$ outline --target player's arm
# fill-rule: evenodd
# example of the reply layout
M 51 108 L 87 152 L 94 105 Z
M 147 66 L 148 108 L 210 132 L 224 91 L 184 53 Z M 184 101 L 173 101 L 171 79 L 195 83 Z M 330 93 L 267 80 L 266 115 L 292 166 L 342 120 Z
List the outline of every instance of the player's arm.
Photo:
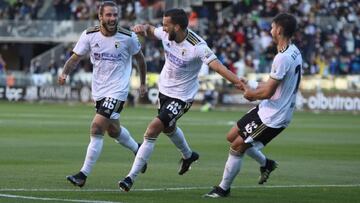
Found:
M 147 67 L 146 65 L 145 58 L 141 50 L 138 53 L 133 56 L 135 59 L 138 65 L 138 67 L 137 65 L 140 75 L 140 96 L 144 96 L 147 91 L 146 81 L 146 77 Z
M 63 85 L 64 85 L 67 77 L 76 67 L 79 63 L 81 59 L 81 56 L 77 55 L 78 54 L 73 53 L 69 59 L 66 62 L 63 69 L 62 73 L 59 75 L 58 80 L 58 84 Z
M 136 25 L 131 29 L 135 32 L 135 33 L 146 37 L 154 38 L 154 39 L 156 38 L 154 34 L 155 27 L 149 24 L 138 24 Z
M 208 65 L 211 69 L 215 71 L 223 77 L 235 85 L 239 88 L 241 89 L 242 84 L 245 79 L 241 78 L 239 78 L 232 72 L 225 67 L 218 59 L 213 59 Z
M 274 94 L 275 93 L 277 88 L 281 81 L 279 80 L 274 79 L 270 77 L 266 82 L 257 83 L 253 81 L 247 82 L 248 83 L 243 85 L 244 91 L 244 97 L 250 101 L 260 100 L 267 99 L 271 98 Z M 249 83 L 251 82 L 252 84 Z

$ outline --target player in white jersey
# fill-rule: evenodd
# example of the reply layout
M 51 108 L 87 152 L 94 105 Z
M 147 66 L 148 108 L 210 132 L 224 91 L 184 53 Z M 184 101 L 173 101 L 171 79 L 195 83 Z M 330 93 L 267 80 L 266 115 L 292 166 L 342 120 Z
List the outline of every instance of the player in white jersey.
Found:
M 267 158 L 260 150 L 288 126 L 291 120 L 295 105 L 296 96 L 301 78 L 302 57 L 297 47 L 291 43 L 291 38 L 296 30 L 296 20 L 294 16 L 284 13 L 278 15 L 273 19 L 271 33 L 274 41 L 277 45 L 278 52 L 273 61 L 269 79 L 265 82 L 259 84 L 254 81 L 245 82 L 241 85 L 244 92 L 244 97 L 250 101 L 261 100 L 260 104 L 256 107 L 252 109 L 238 121 L 236 125 L 231 128 L 227 135 L 227 140 L 231 143 L 228 157 L 220 184 L 214 187 L 214 189 L 204 196 L 214 198 L 229 196 L 230 192 L 230 188 L 233 181 L 241 168 L 243 156 L 245 153 L 261 164 L 260 171 L 259 185 L 266 182 L 270 174 L 277 166 L 276 162 Z
M 119 182 L 120 189 L 124 191 L 129 191 L 140 170 L 149 159 L 153 151 L 155 144 L 157 138 L 161 132 L 165 133 L 180 151 L 182 155 L 180 168 L 177 174 L 182 175 L 189 170 L 191 164 L 199 158 L 199 155 L 190 148 L 181 129 L 176 124 L 177 120 L 190 109 L 195 95 L 198 90 L 198 76 L 202 63 L 206 63 L 208 66 L 228 80 L 235 84 L 240 84 L 240 80 L 224 66 L 219 61 L 215 55 L 207 45 L 205 41 L 188 28 L 188 19 L 186 13 L 181 9 L 170 9 L 164 13 L 163 22 L 163 26 L 156 28 L 150 25 L 137 25 L 132 29 L 137 33 L 160 40 L 161 40 L 165 51 L 165 63 L 160 75 L 159 84 L 159 101 L 158 116 L 153 119 L 148 126 L 144 136 L 144 140 L 136 156 L 132 167 L 126 178 Z
M 140 88 L 140 95 L 143 96 L 146 91 L 146 86 L 145 82 L 146 74 L 146 67 L 144 57 L 141 50 L 141 46 L 137 38 L 136 34 L 128 30 L 118 27 L 118 9 L 116 4 L 111 1 L 104 1 L 100 6 L 98 15 L 101 25 L 89 28 L 82 33 L 78 42 L 73 50 L 73 54 L 66 62 L 62 73 L 57 80 L 60 85 L 64 84 L 68 75 L 77 65 L 83 56 L 90 53 L 90 58 L 93 65 L 92 84 L 92 96 L 96 106 L 96 113 L 91 124 L 90 135 L 90 142 L 88 146 L 84 163 L 79 173 L 65 177 L 73 184 L 80 187 L 84 186 L 87 178 L 101 153 L 103 145 L 103 137 L 106 130 L 110 137 L 114 138 L 116 142 L 131 150 L 136 155 L 140 144 L 136 142 L 125 127 L 120 125 L 119 119 L 121 111 L 128 95 L 131 71 L 132 67 L 132 57 L 136 58 L 139 68 L 141 85 Z M 146 164 L 142 170 L 145 173 Z

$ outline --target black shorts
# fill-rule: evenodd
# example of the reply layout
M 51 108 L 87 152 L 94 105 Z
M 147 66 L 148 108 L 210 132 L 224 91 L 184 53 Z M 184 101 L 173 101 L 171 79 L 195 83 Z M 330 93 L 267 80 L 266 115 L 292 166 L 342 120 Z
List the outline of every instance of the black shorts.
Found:
M 96 111 L 96 113 L 101 115 L 107 118 L 112 119 L 118 119 L 120 116 L 120 112 L 122 111 L 124 103 L 124 101 L 121 101 L 113 98 L 107 97 L 104 98 L 98 101 L 97 100 L 95 105 Z
M 258 115 L 258 106 L 257 106 L 244 115 L 237 123 L 237 125 L 239 129 L 239 133 L 245 141 L 250 135 L 254 141 L 258 141 L 262 143 L 264 146 L 268 143 L 274 138 L 282 131 L 286 128 L 273 128 L 269 127 L 264 124 L 263 123 Z
M 158 95 L 159 102 L 158 115 L 157 117 L 161 120 L 165 127 L 165 128 L 174 126 L 177 120 L 191 108 L 192 102 L 185 102 L 181 100 L 174 98 L 169 97 L 159 92 L 159 97 Z

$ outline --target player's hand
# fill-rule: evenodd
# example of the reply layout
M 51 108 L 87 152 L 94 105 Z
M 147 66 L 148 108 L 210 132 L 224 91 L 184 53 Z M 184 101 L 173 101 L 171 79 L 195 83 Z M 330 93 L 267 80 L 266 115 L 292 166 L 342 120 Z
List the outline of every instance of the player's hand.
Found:
M 236 85 L 235 83 L 235 88 L 239 89 L 240 91 L 244 91 L 244 88 L 242 83 L 237 83 Z
M 253 90 L 246 84 L 243 85 L 244 91 L 244 92 L 243 94 L 244 98 L 250 101 L 251 101 L 251 102 L 256 100 L 253 96 Z
M 147 36 L 147 33 L 148 25 L 139 24 L 135 25 L 132 29 L 132 31 L 133 31 L 137 34 L 144 35 L 142 36 Z
M 249 96 L 250 95 L 244 94 L 244 98 L 251 102 L 257 100 L 255 99 L 254 98 Z
M 247 80 L 243 78 L 239 78 L 239 82 L 236 84 L 235 85 L 236 88 L 242 91 L 245 91 L 244 85 L 245 87 L 247 84 Z
M 249 83 L 248 82 L 248 80 L 242 77 L 238 79 L 241 80 L 239 81 L 245 84 Z
M 58 84 L 60 85 L 64 85 L 66 81 L 67 75 L 63 74 L 60 74 L 58 78 Z
M 147 91 L 147 86 L 145 84 L 141 84 L 143 85 L 140 85 L 139 91 L 140 93 L 140 97 L 144 97 L 146 95 Z

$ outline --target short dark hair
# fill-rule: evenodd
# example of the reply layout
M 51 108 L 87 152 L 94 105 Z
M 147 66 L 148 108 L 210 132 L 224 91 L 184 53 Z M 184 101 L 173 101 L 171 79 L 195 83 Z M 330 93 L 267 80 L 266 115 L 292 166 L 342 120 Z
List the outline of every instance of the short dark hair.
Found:
M 173 24 L 178 24 L 184 31 L 187 28 L 188 24 L 188 19 L 187 15 L 183 9 L 179 9 L 175 8 L 174 9 L 170 9 L 166 11 L 165 10 L 164 16 L 166 17 L 170 17 Z
M 297 23 L 296 19 L 293 15 L 286 13 L 280 13 L 274 17 L 273 22 L 274 23 L 277 25 L 281 26 L 283 29 L 283 36 L 289 38 L 291 38 L 294 34 L 297 28 Z
M 103 13 L 104 7 L 108 6 L 113 7 L 117 7 L 117 5 L 114 1 L 108 0 L 107 1 L 103 1 L 100 5 L 99 10 L 100 15 L 104 14 Z

